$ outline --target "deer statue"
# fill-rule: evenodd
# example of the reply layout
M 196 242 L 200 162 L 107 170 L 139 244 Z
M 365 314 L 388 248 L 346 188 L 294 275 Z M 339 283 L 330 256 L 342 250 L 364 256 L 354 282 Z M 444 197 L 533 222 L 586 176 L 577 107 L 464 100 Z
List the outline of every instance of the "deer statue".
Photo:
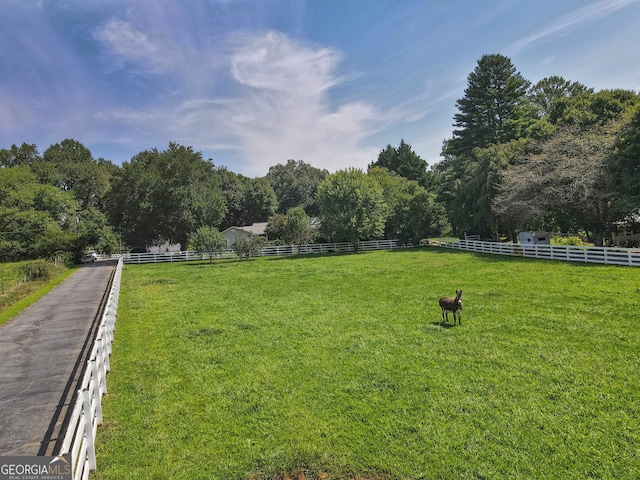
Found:
M 446 322 L 448 323 L 448 313 L 451 312 L 453 313 L 454 321 L 454 325 L 456 325 L 456 320 L 461 326 L 462 300 L 462 290 L 456 290 L 456 298 L 444 297 L 440 298 L 439 303 L 442 310 L 442 317 L 443 323 Z

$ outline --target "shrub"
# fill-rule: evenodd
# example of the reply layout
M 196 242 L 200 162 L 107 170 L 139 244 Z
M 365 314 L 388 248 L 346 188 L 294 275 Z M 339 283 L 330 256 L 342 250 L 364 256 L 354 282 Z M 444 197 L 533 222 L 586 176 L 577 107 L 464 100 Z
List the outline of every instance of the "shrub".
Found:
M 54 263 L 43 259 L 20 263 L 16 268 L 17 275 L 21 280 L 26 282 L 31 281 L 40 280 L 38 279 L 46 280 L 50 279 L 53 275 L 56 269 Z
M 243 237 L 236 239 L 236 240 L 232 246 L 233 250 L 239 258 L 247 258 L 251 256 L 258 256 L 261 250 L 266 244 L 264 237 L 254 237 L 250 239 Z
M 569 237 L 554 237 L 553 240 L 553 244 L 557 245 L 578 246 L 583 246 L 584 244 L 581 238 L 577 236 L 573 236 Z

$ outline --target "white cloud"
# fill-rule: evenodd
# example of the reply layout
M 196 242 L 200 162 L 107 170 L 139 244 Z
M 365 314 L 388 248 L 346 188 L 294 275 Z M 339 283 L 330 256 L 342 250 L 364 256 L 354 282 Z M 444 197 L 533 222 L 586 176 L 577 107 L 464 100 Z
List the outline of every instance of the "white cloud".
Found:
M 340 80 L 335 77 L 334 71 L 342 58 L 339 53 L 326 48 L 307 46 L 293 41 L 283 34 L 275 32 L 269 32 L 263 35 L 244 37 L 244 43 L 233 54 L 231 60 L 231 71 L 235 79 L 242 84 L 259 89 L 272 90 L 291 93 L 314 94 L 319 93 L 336 84 Z M 299 91 L 297 87 L 302 87 L 304 91 Z
M 507 55 L 512 55 L 516 54 L 532 45 L 545 41 L 550 38 L 566 33 L 567 31 L 598 20 L 633 4 L 637 0 L 600 0 L 600 1 L 575 10 L 559 17 L 541 29 L 523 38 L 509 47 L 506 51 Z
M 131 23 L 119 19 L 113 18 L 96 32 L 96 38 L 101 41 L 112 50 L 114 54 L 127 60 L 142 61 L 153 71 L 162 71 L 166 67 L 164 58 L 160 53 L 160 49 L 149 39 L 147 35 L 134 27 Z
M 244 43 L 233 54 L 230 59 L 231 71 L 235 80 L 244 87 L 244 95 L 231 101 L 223 114 L 228 120 L 228 134 L 239 139 L 239 148 L 255 169 L 264 169 L 288 159 L 302 159 L 320 168 L 326 168 L 332 171 L 348 165 L 363 167 L 373 159 L 371 149 L 361 146 L 367 135 L 379 129 L 381 114 L 374 105 L 364 102 L 347 102 L 332 108 L 328 90 L 342 81 L 336 71 L 342 57 L 339 53 L 326 48 L 311 46 L 294 41 L 280 33 L 271 32 L 246 38 Z
M 364 167 L 377 157 L 378 149 L 364 145 L 368 136 L 377 131 L 388 121 L 375 105 L 362 101 L 334 102 L 328 91 L 345 80 L 336 72 L 343 55 L 333 50 L 296 41 L 277 31 L 259 34 L 238 36 L 233 41 L 226 60 L 234 95 L 218 96 L 214 94 L 196 96 L 185 94 L 173 98 L 170 106 L 154 106 L 145 111 L 124 109 L 100 114 L 103 120 L 110 119 L 128 124 L 140 131 L 142 125 L 152 126 L 154 135 L 163 144 L 170 140 L 188 142 L 197 149 L 206 150 L 232 146 L 245 165 L 243 173 L 251 175 L 265 175 L 269 167 L 291 159 L 302 160 L 315 166 L 333 171 L 347 166 Z M 129 58 L 145 59 L 155 66 L 156 50 L 146 36 L 125 23 L 109 23 L 110 27 L 101 34 L 102 39 L 109 42 L 118 53 Z M 193 82 L 193 72 L 180 72 L 186 82 Z M 204 51 L 200 62 L 208 61 Z

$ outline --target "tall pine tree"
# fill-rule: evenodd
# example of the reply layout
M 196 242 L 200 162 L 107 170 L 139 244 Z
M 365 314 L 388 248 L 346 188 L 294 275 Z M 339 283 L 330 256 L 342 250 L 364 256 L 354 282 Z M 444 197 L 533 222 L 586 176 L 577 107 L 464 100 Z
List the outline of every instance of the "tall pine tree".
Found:
M 526 129 L 534 120 L 533 111 L 526 95 L 531 83 L 519 73 L 508 57 L 499 54 L 483 55 L 474 71 L 468 75 L 468 85 L 465 91 L 465 96 L 456 102 L 459 112 L 454 115 L 456 129 L 445 147 L 446 154 L 459 156 L 469 154 L 477 147 L 484 148 L 491 144 L 505 143 L 523 136 Z
M 404 178 L 418 182 L 421 186 L 426 187 L 428 182 L 427 166 L 427 162 L 414 152 L 411 146 L 402 139 L 397 149 L 389 145 L 381 151 L 376 162 L 372 162 L 369 166 L 369 169 L 376 167 L 384 167 Z
M 454 136 L 445 143 L 443 150 L 444 161 L 436 167 L 441 179 L 441 199 L 447 203 L 450 219 L 455 231 L 460 234 L 466 232 L 489 237 L 495 237 L 495 223 L 491 217 L 491 195 L 487 195 L 486 180 L 492 174 L 488 170 L 490 163 L 480 161 L 479 149 L 484 149 L 492 145 L 503 144 L 527 135 L 527 130 L 536 120 L 535 111 L 526 95 L 531 83 L 516 70 L 509 58 L 499 54 L 482 56 L 473 72 L 469 74 L 465 96 L 456 102 L 458 110 L 454 117 Z

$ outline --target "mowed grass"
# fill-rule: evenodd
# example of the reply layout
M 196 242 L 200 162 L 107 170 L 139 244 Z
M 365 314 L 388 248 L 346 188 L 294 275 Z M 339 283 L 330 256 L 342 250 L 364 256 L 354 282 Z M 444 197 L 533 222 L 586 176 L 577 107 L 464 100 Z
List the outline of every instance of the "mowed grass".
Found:
M 104 424 L 98 431 L 96 479 L 271 479 L 288 478 L 325 479 L 640 478 L 640 337 L 639 330 L 640 270 L 623 267 L 592 266 L 474 254 L 437 249 L 423 249 L 346 255 L 140 266 L 125 265 L 115 343 L 104 406 Z M 442 325 L 438 297 L 455 294 L 456 288 L 464 290 L 462 326 Z

